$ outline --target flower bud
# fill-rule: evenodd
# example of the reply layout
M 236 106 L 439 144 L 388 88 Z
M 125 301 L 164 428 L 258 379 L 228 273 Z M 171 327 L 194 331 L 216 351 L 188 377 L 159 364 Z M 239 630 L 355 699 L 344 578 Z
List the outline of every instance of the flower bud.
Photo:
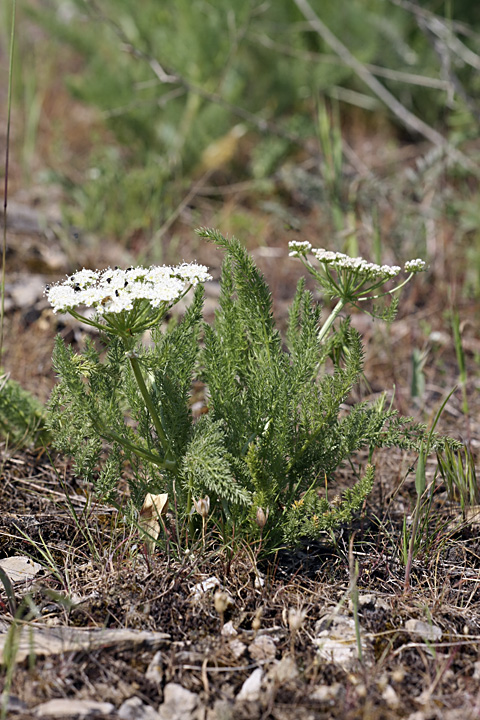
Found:
M 208 517 L 210 506 L 210 500 L 209 496 L 205 496 L 205 498 L 200 498 L 197 500 L 193 499 L 194 506 L 197 513 L 204 519 Z
M 257 509 L 256 516 L 256 524 L 262 531 L 265 526 L 268 519 L 269 514 L 269 510 L 267 508 L 266 514 L 262 507 L 258 507 Z

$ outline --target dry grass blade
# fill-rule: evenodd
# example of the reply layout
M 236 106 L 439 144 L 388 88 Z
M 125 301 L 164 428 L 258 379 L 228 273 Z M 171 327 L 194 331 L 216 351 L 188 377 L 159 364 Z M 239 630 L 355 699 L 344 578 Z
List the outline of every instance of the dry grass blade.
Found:
M 15 29 L 16 1 L 12 0 L 12 11 L 9 62 L 8 98 L 7 105 L 6 140 L 5 161 L 4 200 L 3 209 L 3 233 L 2 256 L 1 306 L 0 321 L 0 360 L 3 352 L 4 323 L 5 299 L 6 258 L 7 241 L 6 239 L 7 227 L 8 184 L 9 170 L 9 157 L 11 116 L 12 94 Z

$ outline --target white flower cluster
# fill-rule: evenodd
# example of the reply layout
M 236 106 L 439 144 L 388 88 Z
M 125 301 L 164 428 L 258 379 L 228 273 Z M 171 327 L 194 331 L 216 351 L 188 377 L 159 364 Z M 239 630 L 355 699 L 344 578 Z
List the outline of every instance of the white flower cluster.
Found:
M 422 272 L 426 267 L 426 263 L 422 259 L 419 258 L 410 260 L 405 263 L 404 268 L 405 272 L 409 272 L 413 273 Z
M 67 277 L 66 281 L 46 287 L 45 294 L 55 312 L 65 312 L 81 305 L 94 308 L 98 314 L 119 313 L 133 309 L 133 305 L 136 300 L 147 300 L 154 309 L 165 303 L 174 303 L 192 285 L 211 280 L 207 267 L 193 263 L 185 263 L 177 267 L 159 266 L 129 268 L 125 270 L 108 268 L 102 271 L 83 269 Z
M 364 259 L 360 257 L 353 258 L 343 253 L 328 251 L 324 249 L 313 249 L 312 252 L 319 262 L 330 265 L 337 271 L 344 270 L 350 270 L 371 280 L 379 278 L 387 279 L 392 278 L 399 274 L 402 269 L 398 266 L 380 265 L 368 262 Z
M 304 256 L 312 249 L 312 245 L 307 241 L 289 241 L 289 248 L 290 249 L 289 256 L 292 257 L 297 257 Z

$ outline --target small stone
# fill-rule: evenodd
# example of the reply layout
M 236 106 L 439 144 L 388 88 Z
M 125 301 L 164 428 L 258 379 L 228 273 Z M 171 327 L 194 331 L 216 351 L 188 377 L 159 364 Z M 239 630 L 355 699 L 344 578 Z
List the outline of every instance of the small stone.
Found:
M 42 566 L 27 556 L 18 555 L 20 556 L 13 556 L 0 560 L 0 566 L 6 573 L 12 583 L 32 580 L 39 571 L 42 570 Z
M 163 657 L 161 651 L 157 651 L 150 662 L 145 673 L 145 677 L 152 682 L 157 684 L 161 684 L 163 677 Z
M 339 698 L 343 691 L 341 684 L 337 682 L 330 685 L 321 685 L 316 688 L 310 696 L 310 699 L 318 702 L 332 704 Z
M 192 590 L 192 594 L 193 598 L 197 600 L 204 595 L 207 591 L 219 586 L 221 582 L 215 576 L 211 576 L 195 585 Z
M 242 686 L 242 687 L 237 696 L 237 700 L 244 701 L 258 701 L 260 694 L 263 675 L 263 670 L 257 667 L 245 681 Z
M 140 698 L 133 697 L 126 700 L 121 706 L 118 711 L 118 716 L 123 720 L 159 720 L 159 715 L 151 706 L 143 704 Z
M 111 703 L 88 700 L 57 698 L 36 706 L 32 711 L 35 716 L 39 717 L 77 719 L 112 715 L 115 711 L 115 706 Z
M 376 604 L 376 595 L 372 593 L 362 594 L 358 596 L 358 603 L 360 607 L 369 607 L 374 608 Z
M 160 706 L 158 712 L 160 720 L 198 720 L 203 716 L 203 708 L 200 704 L 198 695 L 184 688 L 180 685 L 176 683 L 168 683 L 164 689 L 164 701 Z
M 316 623 L 316 636 L 313 641 L 318 648 L 318 655 L 328 662 L 333 662 L 347 671 L 359 660 L 355 623 L 352 618 L 340 615 L 331 615 L 323 618 Z M 372 652 L 370 644 L 361 636 L 361 645 L 363 661 L 369 664 L 372 659 Z
M 247 648 L 246 644 L 234 637 L 228 644 L 230 650 L 236 659 L 239 659 L 245 652 Z
M 232 720 L 233 716 L 233 704 L 227 700 L 216 700 L 213 709 L 207 709 L 207 716 L 206 720 Z
M 233 637 L 237 635 L 238 635 L 238 633 L 234 626 L 232 621 L 228 621 L 228 622 L 224 624 L 221 631 L 221 635 L 225 637 Z
M 358 607 L 360 610 L 363 609 L 373 610 L 375 608 L 377 600 L 376 595 L 372 593 L 368 593 L 366 594 L 362 594 L 358 596 Z M 349 599 L 348 604 L 349 611 L 353 613 L 354 605 L 351 599 Z
M 411 619 L 405 622 L 405 629 L 410 633 L 420 635 L 425 640 L 431 642 L 440 641 L 442 636 L 442 632 L 440 628 L 433 624 L 414 619 Z
M 294 679 L 298 676 L 298 668 L 293 658 L 289 655 L 284 655 L 280 661 L 271 668 L 268 674 L 268 679 L 274 683 L 280 686 Z
M 265 635 L 261 635 L 256 637 L 249 647 L 249 653 L 254 660 L 259 663 L 268 660 L 274 660 L 276 653 L 276 647 L 272 638 Z

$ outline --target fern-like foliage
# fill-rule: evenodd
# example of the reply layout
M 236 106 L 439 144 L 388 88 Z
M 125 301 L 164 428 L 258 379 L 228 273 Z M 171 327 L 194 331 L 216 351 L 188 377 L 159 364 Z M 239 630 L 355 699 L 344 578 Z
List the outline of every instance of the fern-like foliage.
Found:
M 372 487 L 375 469 L 371 465 L 334 501 L 326 492 L 334 473 L 359 450 L 391 446 L 417 450 L 426 436 L 426 427 L 383 407 L 383 402 L 345 404 L 363 369 L 363 344 L 357 331 L 333 314 L 320 331 L 321 312 L 300 280 L 290 310 L 286 335 L 283 340 L 275 322 L 270 291 L 260 271 L 239 241 L 227 239 L 214 230 L 203 230 L 199 232 L 225 250 L 218 310 L 211 326 L 202 322 L 203 290 L 199 285 L 182 320 L 153 330 L 149 344 L 112 335 L 104 337 L 105 352 L 100 352 L 91 340 L 80 355 L 57 339 L 53 361 L 60 379 L 50 399 L 48 427 L 59 449 L 74 456 L 76 470 L 104 496 L 114 495 L 120 476 L 129 480 L 132 500 L 138 508 L 147 492 L 168 492 L 180 527 L 196 528 L 191 516 L 194 500 L 209 495 L 211 511 L 227 542 L 232 535 L 261 539 L 263 548 L 298 542 L 302 537 L 313 538 L 349 520 L 361 508 Z M 208 413 L 194 422 L 190 408 L 192 382 L 199 377 L 205 382 Z M 446 440 L 428 435 L 431 449 L 440 449 Z
M 76 472 L 94 485 L 99 493 L 107 497 L 114 493 L 120 477 L 125 475 L 130 482 L 133 501 L 140 506 L 147 491 L 164 487 L 166 481 L 162 468 L 165 458 L 165 452 L 160 445 L 125 355 L 125 346 L 119 338 L 108 338 L 106 355 L 102 358 L 92 342 L 88 340 L 83 354 L 77 354 L 57 337 L 53 355 L 53 362 L 59 378 L 49 401 L 49 427 L 59 450 L 74 456 Z M 146 348 L 139 344 L 136 351 L 148 383 L 150 392 L 176 456 L 182 456 L 191 433 L 191 416 L 188 404 L 193 371 L 198 352 L 198 338 L 203 301 L 203 291 L 199 286 L 182 322 L 173 325 L 164 332 L 159 328 L 153 331 L 154 342 Z
M 418 447 L 426 428 L 377 405 L 357 404 L 345 409 L 345 401 L 363 371 L 363 346 L 359 335 L 345 320 L 337 331 L 321 344 L 318 338 L 320 311 L 300 280 L 290 311 L 285 347 L 282 343 L 273 317 L 271 296 L 265 280 L 242 245 L 235 239 L 226 239 L 216 231 L 203 229 L 198 232 L 221 246 L 226 254 L 222 274 L 220 303 L 213 326 L 205 328 L 205 345 L 203 353 L 204 377 L 210 393 L 210 412 L 216 422 L 222 422 L 226 445 L 233 460 L 235 475 L 253 497 L 249 517 L 251 531 L 259 531 L 252 522 L 258 506 L 269 511 L 267 528 L 271 542 L 294 542 L 303 536 L 312 537 L 349 519 L 361 506 L 372 487 L 374 470 L 370 465 L 362 478 L 343 494 L 338 504 L 332 505 L 323 492 L 325 482 L 354 453 L 360 449 L 394 445 L 410 449 Z M 322 365 L 329 356 L 333 362 L 333 372 L 327 373 Z
M 229 506 L 233 509 L 237 506 L 244 506 L 251 502 L 250 493 L 235 478 L 225 444 L 225 435 L 222 421 L 215 421 L 210 415 L 203 415 L 196 424 L 184 455 L 182 465 L 182 474 L 185 490 L 191 493 L 193 497 L 209 496 L 213 507 L 219 500 L 225 508 Z

